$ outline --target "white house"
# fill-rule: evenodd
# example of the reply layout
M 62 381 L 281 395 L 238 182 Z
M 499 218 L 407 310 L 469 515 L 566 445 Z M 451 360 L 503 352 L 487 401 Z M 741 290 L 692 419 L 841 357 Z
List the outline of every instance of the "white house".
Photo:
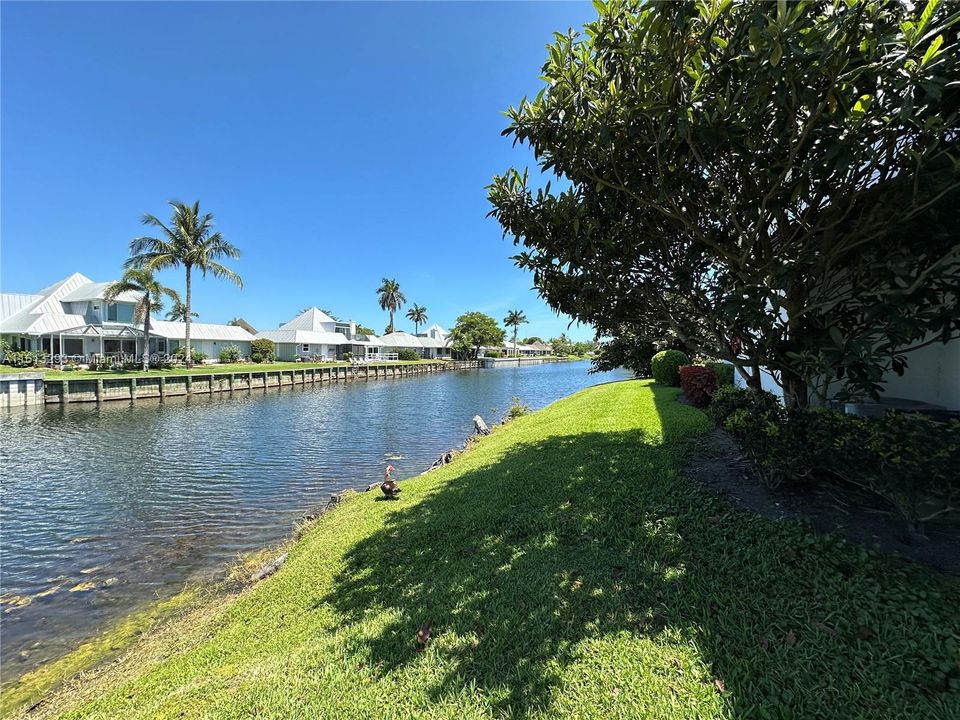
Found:
M 448 334 L 441 326 L 434 324 L 421 333 L 413 334 L 402 331 L 397 331 L 383 335 L 380 339 L 386 352 L 397 352 L 404 349 L 416 351 L 422 358 L 428 359 L 443 358 L 449 358 L 451 354 L 450 343 L 448 339 Z
M 960 411 L 960 340 L 955 339 L 945 344 L 938 342 L 906 354 L 908 366 L 901 377 L 890 371 L 882 378 L 883 390 L 880 396 L 879 411 L 886 407 L 908 408 L 917 404 L 954 411 Z M 762 388 L 782 398 L 782 390 L 769 372 L 761 370 Z M 843 382 L 836 382 L 828 389 L 827 396 L 832 397 L 843 388 Z M 737 372 L 734 382 L 741 387 L 746 384 Z
M 121 355 L 140 356 L 144 353 L 143 324 L 133 322 L 134 308 L 141 298 L 140 294 L 132 292 L 122 294 L 114 302 L 107 302 L 103 297 L 109 282 L 94 282 L 80 273 L 75 273 L 33 294 L 0 293 L 0 336 L 16 349 L 48 352 L 52 356 L 67 355 L 82 360 L 96 356 L 109 358 Z M 248 356 L 253 336 L 241 327 L 193 322 L 191 326 L 191 346 L 215 360 L 223 348 L 236 345 L 242 356 Z M 185 343 L 185 324 L 151 319 L 149 353 L 170 353 Z
M 256 337 L 272 340 L 275 344 L 276 359 L 285 361 L 319 359 L 328 360 L 341 360 L 346 358 L 348 352 L 353 359 L 379 360 L 384 343 L 377 336 L 358 333 L 355 321 L 339 322 L 315 307 L 305 311 L 276 330 L 258 332 Z

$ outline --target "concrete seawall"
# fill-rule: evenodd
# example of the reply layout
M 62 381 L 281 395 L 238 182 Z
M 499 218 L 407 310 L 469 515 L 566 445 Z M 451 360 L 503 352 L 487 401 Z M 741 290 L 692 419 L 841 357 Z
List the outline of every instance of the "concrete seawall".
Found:
M 435 363 L 413 364 L 402 363 L 364 366 L 323 366 L 288 369 L 222 373 L 212 372 L 143 377 L 127 376 L 89 378 L 43 379 L 42 373 L 26 373 L 0 377 L 0 406 L 17 406 L 163 398 L 177 396 L 288 387 L 308 384 L 396 378 L 432 374 L 445 371 L 477 368 L 481 366 L 478 361 L 449 361 Z
M 546 363 L 567 362 L 567 358 L 545 357 L 522 357 L 492 358 L 480 358 L 479 361 L 484 368 L 490 368 L 506 366 L 535 365 Z
M 7 375 L 0 375 L 0 407 L 15 407 L 39 405 L 44 403 L 44 387 L 43 374 L 38 372 L 24 372 Z

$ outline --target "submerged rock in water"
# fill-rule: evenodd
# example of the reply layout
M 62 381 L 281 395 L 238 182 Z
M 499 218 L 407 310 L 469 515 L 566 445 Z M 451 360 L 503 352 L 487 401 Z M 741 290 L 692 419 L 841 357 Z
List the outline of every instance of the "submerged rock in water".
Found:
M 12 593 L 5 593 L 0 596 L 0 606 L 8 606 L 5 612 L 9 612 L 15 609 L 31 605 L 33 598 L 29 596 L 19 595 Z

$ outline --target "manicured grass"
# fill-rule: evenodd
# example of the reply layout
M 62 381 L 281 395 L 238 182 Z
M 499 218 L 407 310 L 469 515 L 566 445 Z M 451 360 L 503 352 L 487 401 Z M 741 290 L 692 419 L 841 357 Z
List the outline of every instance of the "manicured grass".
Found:
M 122 661 L 76 681 L 41 705 L 29 717 L 112 718 L 200 717 L 205 718 L 531 717 L 752 718 L 960 718 L 960 654 L 956 581 L 897 564 L 835 538 L 816 538 L 797 524 L 773 522 L 730 507 L 695 488 L 680 472 L 686 446 L 709 427 L 704 414 L 675 402 L 677 391 L 631 380 L 587 390 L 496 430 L 446 467 L 404 482 L 400 501 L 386 502 L 373 493 L 354 496 L 305 532 L 280 572 L 229 601 L 204 605 L 143 639 Z M 430 622 L 430 641 L 419 653 L 414 634 Z
M 91 371 L 87 370 L 65 371 L 43 368 L 14 368 L 0 364 L 0 374 L 19 372 L 42 372 L 47 379 L 78 379 L 149 377 L 230 373 L 242 373 L 287 370 L 301 370 L 311 368 L 350 366 L 349 362 L 331 362 L 319 363 L 273 362 L 275 363 L 198 364 L 191 370 L 181 367 L 164 370 L 150 370 L 145 373 L 141 370 L 121 371 Z M 366 365 L 423 364 L 443 362 L 443 360 L 419 360 L 417 361 L 399 361 L 371 362 Z

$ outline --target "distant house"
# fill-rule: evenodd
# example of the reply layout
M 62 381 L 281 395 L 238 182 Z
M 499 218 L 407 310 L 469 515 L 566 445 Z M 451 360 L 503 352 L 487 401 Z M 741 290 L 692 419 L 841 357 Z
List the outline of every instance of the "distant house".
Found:
M 256 334 L 256 338 L 270 339 L 275 343 L 277 360 L 287 361 L 320 358 L 327 360 L 342 360 L 346 358 L 374 360 L 379 359 L 384 343 L 377 336 L 358 333 L 356 323 L 336 321 L 324 312 L 314 307 L 305 311 L 276 330 L 263 331 Z
M 423 359 L 449 358 L 451 354 L 450 344 L 447 333 L 441 326 L 434 324 L 421 333 L 415 335 L 408 332 L 400 331 L 386 334 L 380 337 L 386 353 L 395 353 L 401 350 L 412 350 L 418 353 Z
M 515 344 L 511 341 L 506 341 L 502 350 L 503 354 L 510 357 L 534 357 L 543 356 L 551 354 L 552 350 L 550 346 L 543 343 L 525 344 L 519 343 Z
M 75 273 L 33 294 L 0 293 L 0 336 L 15 349 L 49 352 L 51 356 L 71 356 L 80 361 L 97 356 L 113 358 L 123 355 L 140 357 L 144 352 L 143 324 L 133 322 L 134 308 L 141 298 L 139 293 L 132 292 L 121 294 L 114 302 L 107 302 L 103 295 L 110 282 L 94 282 L 80 273 Z M 193 322 L 191 326 L 191 346 L 215 360 L 223 348 L 236 345 L 242 356 L 248 356 L 253 335 L 241 327 Z M 149 350 L 151 354 L 171 353 L 185 343 L 185 324 L 151 319 Z

